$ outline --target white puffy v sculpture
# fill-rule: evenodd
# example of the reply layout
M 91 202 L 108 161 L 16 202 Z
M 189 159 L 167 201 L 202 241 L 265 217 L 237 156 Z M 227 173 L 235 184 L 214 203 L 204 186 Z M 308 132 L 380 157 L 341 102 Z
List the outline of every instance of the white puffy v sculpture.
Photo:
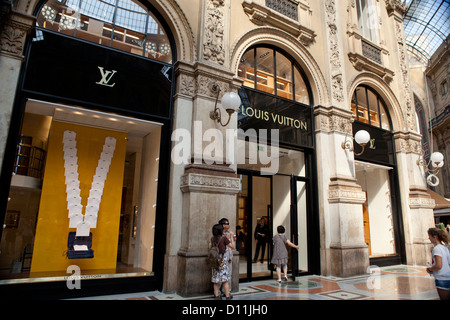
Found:
M 116 139 L 112 137 L 106 137 L 102 152 L 100 156 L 89 194 L 87 205 L 83 215 L 83 207 L 81 203 L 81 194 L 78 170 L 78 162 L 76 140 L 76 132 L 68 130 L 64 132 L 63 141 L 65 175 L 65 179 L 67 198 L 67 204 L 69 221 L 69 228 L 76 228 L 76 237 L 89 236 L 91 228 L 96 228 L 97 224 L 98 212 L 100 207 L 104 186 L 114 153 L 116 145 Z

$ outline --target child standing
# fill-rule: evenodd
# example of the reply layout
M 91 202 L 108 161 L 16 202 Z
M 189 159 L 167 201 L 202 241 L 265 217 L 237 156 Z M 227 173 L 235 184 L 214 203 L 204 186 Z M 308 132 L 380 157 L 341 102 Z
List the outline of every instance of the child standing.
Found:
M 448 248 L 442 244 L 449 244 L 449 237 L 447 231 L 437 228 L 429 228 L 428 231 L 429 238 L 434 246 L 432 252 L 432 257 L 433 263 L 431 267 L 427 268 L 427 272 L 434 274 L 437 292 L 441 300 L 450 300 L 450 254 Z
M 288 281 L 287 274 L 288 252 L 285 244 L 298 250 L 299 248 L 298 246 L 289 241 L 284 233 L 285 233 L 285 228 L 282 226 L 278 226 L 277 229 L 278 234 L 273 237 L 273 241 L 274 247 L 273 256 L 271 262 L 272 264 L 276 265 L 276 267 L 278 278 L 278 283 L 281 283 L 281 267 L 283 268 L 284 276 L 283 280 Z

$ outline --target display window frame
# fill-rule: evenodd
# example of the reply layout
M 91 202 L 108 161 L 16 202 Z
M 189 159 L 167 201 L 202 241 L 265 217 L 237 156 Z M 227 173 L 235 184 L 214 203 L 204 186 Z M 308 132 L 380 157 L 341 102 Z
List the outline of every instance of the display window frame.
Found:
M 159 158 L 158 181 L 156 204 L 156 210 L 154 243 L 153 264 L 153 274 L 148 276 L 130 276 L 111 278 L 81 279 L 82 290 L 68 290 L 67 281 L 45 281 L 41 282 L 25 281 L 19 281 L 13 284 L 0 285 L 0 291 L 7 293 L 11 296 L 17 295 L 23 297 L 36 298 L 37 292 L 45 291 L 46 295 L 39 298 L 56 298 L 87 296 L 115 292 L 127 292 L 147 290 L 162 290 L 165 248 L 166 244 L 166 236 L 169 186 L 170 178 L 170 139 L 173 122 L 173 98 L 175 91 L 175 82 L 174 65 L 177 59 L 174 39 L 167 24 L 154 7 L 147 3 L 143 3 L 158 19 L 165 29 L 170 40 L 173 56 L 172 63 L 156 62 L 165 67 L 171 81 L 168 92 L 169 96 L 167 100 L 167 114 L 164 115 L 133 111 L 125 107 L 112 106 L 105 104 L 30 90 L 25 90 L 25 84 L 34 38 L 38 29 L 36 27 L 27 38 L 24 48 L 25 61 L 22 67 L 15 98 L 1 172 L 0 187 L 6 191 L 10 189 L 17 145 L 18 144 L 27 101 L 31 99 L 69 106 L 77 106 L 89 110 L 94 110 L 106 114 L 110 113 L 156 123 L 161 125 Z M 0 220 L 4 220 L 8 203 L 8 192 L 3 192 L 0 198 Z M 130 57 L 144 61 L 148 59 L 129 54 L 113 48 L 106 49 L 120 55 L 126 59 Z M 88 46 L 101 47 L 81 39 L 72 39 Z M 46 1 L 41 1 L 34 14 L 36 17 Z M 0 232 L 0 238 L 2 233 L 3 228 Z
M 384 203 L 389 202 L 389 211 L 386 216 L 391 220 L 392 226 L 392 237 L 394 253 L 386 254 L 369 255 L 369 259 L 371 264 L 379 266 L 385 266 L 406 263 L 406 258 L 405 239 L 403 225 L 402 208 L 400 198 L 399 176 L 397 162 L 395 142 L 394 136 L 391 130 L 393 129 L 391 116 L 388 111 L 387 105 L 378 92 L 373 88 L 364 84 L 362 84 L 356 87 L 352 97 L 351 106 L 355 119 L 352 125 L 353 136 L 360 130 L 365 130 L 369 132 L 371 139 L 367 145 L 363 153 L 355 156 L 355 166 L 367 167 L 370 170 L 386 170 L 386 178 L 387 190 L 390 196 L 386 199 Z M 374 125 L 370 115 L 362 120 L 358 116 L 359 107 L 356 96 L 357 89 L 364 89 L 364 103 L 369 107 L 365 110 L 374 110 L 379 120 L 381 114 L 385 112 L 388 128 L 385 128 L 380 121 Z M 370 107 L 370 103 L 369 92 L 371 92 L 376 101 L 374 109 Z M 365 219 L 365 236 L 366 240 L 371 238 L 366 232 L 370 229 L 366 220 L 368 214 L 366 213 Z M 355 143 L 355 153 L 361 153 L 361 147 Z M 368 209 L 368 200 L 362 207 L 363 212 Z M 370 243 L 368 248 L 372 249 Z

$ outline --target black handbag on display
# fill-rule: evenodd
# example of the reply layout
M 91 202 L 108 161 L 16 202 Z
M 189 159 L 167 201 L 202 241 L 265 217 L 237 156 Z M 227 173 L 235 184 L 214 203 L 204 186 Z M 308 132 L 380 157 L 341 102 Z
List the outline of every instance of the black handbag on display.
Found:
M 94 250 L 91 249 L 92 245 L 92 233 L 89 234 L 89 236 L 79 237 L 76 236 L 76 232 L 69 232 L 68 243 L 68 249 L 66 253 L 68 258 L 71 259 L 90 259 L 94 257 Z M 87 248 L 87 250 L 75 250 L 74 248 L 75 244 L 77 246 L 81 246 L 85 245 Z

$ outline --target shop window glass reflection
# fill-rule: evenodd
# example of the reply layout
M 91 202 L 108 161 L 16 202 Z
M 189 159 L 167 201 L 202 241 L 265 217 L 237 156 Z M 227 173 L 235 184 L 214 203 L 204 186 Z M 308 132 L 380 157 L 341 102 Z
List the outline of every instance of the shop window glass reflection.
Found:
M 375 127 L 381 128 L 387 130 L 391 130 L 389 115 L 386 108 L 384 103 L 380 96 L 375 91 L 370 88 L 366 86 L 358 86 L 355 91 L 352 97 L 351 104 L 351 109 L 355 120 L 364 123 L 369 124 Z
M 274 65 L 274 57 L 273 50 L 266 48 L 257 48 L 256 53 L 256 66 L 257 70 L 256 79 L 256 89 L 273 94 L 275 94 L 275 88 Z
M 43 7 L 37 19 L 37 26 L 58 32 L 102 45 L 167 63 L 172 63 L 172 53 L 170 43 L 163 28 L 154 15 L 145 7 L 136 1 L 128 0 L 109 0 L 105 1 L 93 0 L 70 0 L 66 1 L 50 0 Z
M 388 113 L 383 103 L 380 103 L 380 112 L 381 128 L 387 130 L 391 130 L 390 124 L 389 122 Z
M 277 95 L 289 99 L 293 100 L 292 66 L 291 62 L 284 56 L 277 54 L 276 65 L 277 80 L 276 83 L 277 91 Z
M 287 99 L 292 100 L 309 105 L 310 101 L 308 89 L 304 78 L 300 70 L 293 60 L 280 52 L 271 48 L 263 47 L 256 47 L 248 50 L 242 57 L 238 69 L 238 77 L 243 80 L 243 85 L 252 88 L 278 96 Z

